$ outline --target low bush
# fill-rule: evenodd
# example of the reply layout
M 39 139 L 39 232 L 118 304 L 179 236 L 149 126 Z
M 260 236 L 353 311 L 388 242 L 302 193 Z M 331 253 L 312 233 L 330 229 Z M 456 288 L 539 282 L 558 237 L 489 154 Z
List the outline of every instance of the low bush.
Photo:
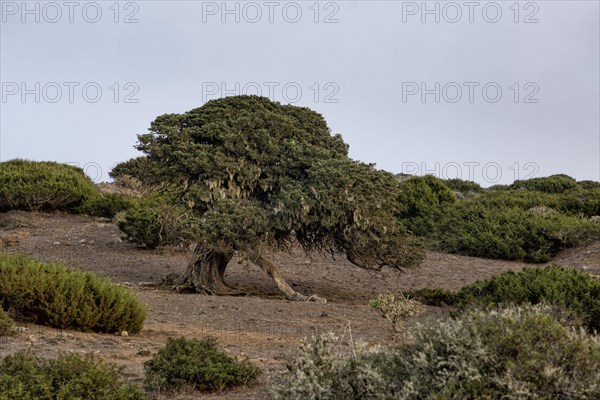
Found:
M 561 311 L 548 306 L 539 305 L 535 306 L 527 305 L 519 307 L 514 306 L 492 310 L 474 310 L 459 317 L 435 324 L 418 326 L 409 343 L 399 349 L 392 365 L 387 370 L 387 380 L 393 380 L 398 383 L 392 398 L 399 399 L 536 399 L 597 399 L 600 395 L 600 338 L 568 325 L 569 316 L 563 319 Z
M 526 180 L 517 180 L 509 187 L 512 189 L 523 189 L 531 191 L 536 191 L 546 193 L 563 193 L 567 191 L 578 187 L 577 181 L 571 177 L 563 174 L 556 175 L 553 175 L 548 177 L 534 178 Z
M 0 309 L 0 337 L 5 336 L 13 336 L 15 333 L 14 321 L 10 317 L 1 307 Z
M 537 191 L 508 189 L 503 191 L 493 191 L 489 190 L 483 193 L 476 198 L 470 201 L 484 207 L 496 209 L 513 208 L 518 208 L 525 211 L 538 207 L 546 207 L 554 209 L 568 215 L 590 217 L 596 215 L 600 215 L 600 189 L 596 188 L 583 189 L 581 186 L 561 193 L 546 193 Z
M 344 347 L 339 338 L 330 333 L 309 340 L 305 339 L 298 350 L 290 356 L 286 364 L 286 370 L 270 382 L 270 396 L 275 400 L 298 400 L 311 399 L 334 400 L 367 399 L 393 399 L 396 384 L 384 370 L 395 367 L 394 350 L 382 348 L 376 346 L 370 348 L 363 343 L 358 343 L 350 349 Z
M 447 252 L 478 257 L 514 260 L 523 260 L 527 262 L 546 262 L 563 249 L 577 246 L 592 240 L 600 240 L 600 225 L 584 218 L 558 213 L 550 213 L 540 214 L 534 210 L 526 211 L 518 207 L 501 207 L 497 208 L 481 203 L 478 198 L 473 201 L 464 201 L 445 211 L 436 227 L 435 232 L 430 236 L 434 247 Z
M 589 189 L 575 190 L 562 194 L 557 201 L 557 207 L 560 211 L 574 215 L 581 215 L 588 218 L 600 215 L 600 188 L 591 188 Z
M 119 193 L 99 193 L 85 201 L 81 206 L 76 209 L 77 213 L 98 217 L 113 218 L 119 213 L 133 208 L 136 201 L 136 199 L 130 197 Z
M 327 335 L 303 343 L 299 351 L 289 359 L 285 371 L 272 383 L 272 398 L 281 400 L 320 399 L 344 400 L 357 399 L 508 399 L 597 399 L 600 394 L 600 338 L 570 325 L 571 318 L 560 309 L 542 305 L 512 306 L 489 311 L 473 310 L 456 318 L 416 326 L 406 342 L 395 348 L 366 347 L 362 344 L 344 352 L 335 336 Z
M 486 191 L 476 198 L 464 201 L 464 203 L 472 203 L 487 208 L 497 209 L 516 208 L 526 211 L 532 208 L 542 206 L 552 208 L 557 208 L 560 203 L 558 195 L 526 190 L 507 190 L 498 191 Z
M 0 303 L 3 309 L 10 310 L 15 319 L 63 329 L 102 332 L 117 332 L 126 331 L 135 333 L 141 329 L 147 313 L 132 291 L 112 283 L 108 279 L 86 272 L 69 269 L 60 264 L 44 263 L 23 255 L 12 255 L 0 252 Z
M 584 181 L 579 181 L 577 182 L 580 187 L 586 190 L 599 189 L 600 189 L 600 182 L 596 181 L 588 180 L 582 180 Z
M 164 172 L 159 165 L 150 161 L 149 157 L 136 157 L 124 162 L 119 163 L 109 172 L 109 176 L 121 186 L 128 186 L 135 191 L 139 193 L 145 191 L 145 186 L 148 184 L 152 185 L 157 184 L 161 184 L 161 179 Z M 146 185 L 142 184 L 143 181 Z
M 483 188 L 478 184 L 472 181 L 469 181 L 458 178 L 452 179 L 447 179 L 443 181 L 446 186 L 450 189 L 456 192 L 463 193 L 461 194 L 479 193 L 483 191 Z
M 186 246 L 190 244 L 197 221 L 193 218 L 190 209 L 182 204 L 177 204 L 171 194 L 165 193 L 152 193 L 141 199 L 136 201 L 132 207 L 123 212 L 117 214 L 115 218 L 119 228 L 125 235 L 126 240 L 144 248 L 155 248 L 161 246 Z
M 182 338 L 176 339 L 169 339 L 167 345 L 162 349 L 150 360 L 145 362 L 146 378 L 146 385 L 153 390 L 171 390 L 189 387 L 199 391 L 219 391 L 236 386 L 248 384 L 256 380 L 260 373 L 260 369 L 247 361 L 239 362 L 218 349 L 214 338 L 207 338 L 202 340 Z
M 44 360 L 25 352 L 20 352 L 4 358 L 0 363 L 0 400 L 73 400 L 78 399 L 111 400 L 144 400 L 148 398 L 141 389 L 135 386 L 124 383 L 120 376 L 121 369 L 88 355 L 83 357 L 77 354 L 61 355 L 56 359 Z
M 498 192 L 502 191 L 509 190 L 509 185 L 501 184 L 498 184 L 490 186 L 487 189 L 487 191 L 493 191 Z
M 97 194 L 97 190 L 93 183 L 80 168 L 64 164 L 52 162 L 39 162 L 17 159 L 0 163 L 0 212 L 11 210 L 23 210 L 27 211 L 40 210 L 71 210 L 81 205 L 88 199 Z
M 425 236 L 431 233 L 434 229 L 436 222 L 444 208 L 455 203 L 457 200 L 455 194 L 446 186 L 442 180 L 430 175 L 419 177 L 413 177 L 401 182 L 402 192 L 402 201 L 400 207 L 401 210 L 400 217 L 408 229 L 418 236 Z
M 520 272 L 509 271 L 464 287 L 455 293 L 441 289 L 434 290 L 426 289 L 404 293 L 407 297 L 416 299 L 426 304 L 433 305 L 455 305 L 462 309 L 475 306 L 487 306 L 508 303 L 521 304 L 528 303 L 533 304 L 546 303 L 563 307 L 574 311 L 582 320 L 590 331 L 596 330 L 600 332 L 600 280 L 585 272 L 556 265 L 552 265 L 542 268 L 526 268 Z

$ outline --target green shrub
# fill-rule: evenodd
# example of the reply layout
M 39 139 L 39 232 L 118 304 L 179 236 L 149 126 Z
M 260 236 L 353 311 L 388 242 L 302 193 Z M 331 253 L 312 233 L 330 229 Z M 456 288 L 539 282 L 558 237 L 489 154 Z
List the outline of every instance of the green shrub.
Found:
M 70 210 L 80 205 L 86 200 L 97 194 L 97 190 L 93 183 L 80 168 L 53 162 L 39 162 L 17 159 L 0 163 L 0 212 L 11 210 Z
M 76 209 L 76 213 L 85 214 L 92 216 L 110 218 L 114 218 L 119 213 L 130 209 L 134 206 L 136 199 L 130 197 L 119 193 L 100 193 L 85 201 L 81 206 Z
M 501 184 L 495 184 L 497 185 L 493 185 L 487 188 L 487 191 L 494 191 L 498 192 L 502 191 L 509 190 L 509 185 Z
M 542 268 L 526 268 L 520 272 L 509 271 L 464 287 L 457 292 L 452 292 L 441 289 L 434 290 L 426 289 L 404 293 L 407 297 L 416 299 L 426 304 L 433 305 L 445 304 L 458 306 L 462 309 L 478 305 L 486 306 L 507 303 L 523 304 L 528 303 L 534 304 L 545 303 L 561 306 L 572 310 L 583 320 L 588 329 L 600 331 L 600 280 L 585 272 L 556 265 L 552 265 Z
M 483 203 L 478 198 L 461 202 L 445 212 L 436 226 L 434 234 L 430 236 L 435 247 L 446 252 L 479 257 L 513 260 L 523 260 L 527 262 L 546 262 L 561 250 L 580 245 L 592 240 L 600 239 L 600 225 L 579 217 L 558 213 L 540 213 L 533 210 L 526 211 L 518 207 L 502 207 L 496 208 Z
M 525 211 L 535 207 L 543 206 L 553 208 L 557 208 L 560 203 L 558 195 L 526 190 L 512 190 L 508 189 L 501 191 L 490 191 L 483 193 L 476 198 L 464 201 L 464 203 L 473 203 L 483 207 L 496 209 L 513 208 L 518 208 Z
M 536 207 L 548 207 L 569 215 L 577 216 L 581 215 L 589 218 L 594 215 L 600 215 L 600 189 L 596 188 L 584 189 L 579 187 L 556 194 L 546 193 L 537 191 L 508 189 L 503 191 L 487 191 L 471 201 L 484 207 L 497 209 L 504 208 L 518 208 L 526 211 Z
M 599 189 L 600 189 L 600 182 L 596 181 L 588 180 L 582 180 L 584 181 L 579 181 L 577 182 L 580 187 L 586 190 Z
M 119 228 L 125 235 L 126 240 L 144 248 L 154 248 L 167 245 L 176 246 L 188 246 L 191 242 L 190 238 L 194 238 L 194 231 L 197 227 L 193 215 L 188 207 L 180 203 L 176 204 L 171 193 L 153 193 L 135 202 L 133 206 L 124 212 L 117 214 L 116 219 Z
M 546 177 L 536 178 L 525 180 L 517 180 L 509 187 L 512 189 L 524 189 L 532 191 L 537 191 L 547 193 L 563 193 L 571 189 L 577 188 L 577 181 L 569 176 L 561 174 Z
M 139 302 L 134 293 L 124 287 L 113 284 L 107 279 L 88 272 L 72 270 L 60 264 L 40 262 L 24 255 L 12 255 L 0 252 L 0 303 L 4 309 L 9 310 L 17 319 L 58 328 L 100 332 L 138 332 L 142 327 L 147 311 Z
M 161 179 L 164 175 L 164 171 L 160 169 L 160 165 L 153 163 L 148 157 L 137 157 L 118 164 L 109 172 L 109 176 L 117 183 L 134 183 L 135 189 L 142 189 L 143 186 L 142 181 L 149 183 L 152 185 L 161 183 Z
M 167 345 L 162 349 L 150 360 L 145 362 L 146 382 L 149 388 L 155 390 L 171 390 L 189 386 L 200 391 L 220 391 L 227 388 L 252 383 L 260 374 L 259 368 L 246 361 L 242 362 L 237 361 L 218 349 L 214 338 L 207 338 L 202 340 L 181 338 L 177 339 L 169 339 Z
M 570 316 L 559 309 L 541 305 L 510 307 L 488 311 L 473 310 L 456 318 L 416 326 L 408 340 L 396 348 L 353 346 L 350 350 L 342 351 L 339 341 L 333 335 L 324 335 L 310 342 L 303 343 L 299 351 L 288 360 L 286 370 L 272 383 L 272 397 L 277 400 L 324 399 L 346 400 L 355 399 L 397 399 L 406 400 L 429 399 L 596 399 L 600 394 L 600 338 L 570 326 Z
M 408 229 L 418 236 L 426 236 L 434 230 L 435 222 L 444 208 L 456 202 L 456 195 L 446 186 L 442 180 L 430 175 L 410 178 L 401 183 L 403 194 L 400 207 L 401 211 L 400 217 Z
M 77 354 L 66 355 L 62 353 L 57 359 L 47 360 L 40 359 L 26 352 L 20 352 L 4 358 L 0 363 L 0 400 L 74 400 L 78 399 L 111 400 L 143 400 L 148 398 L 141 389 L 132 385 L 125 384 L 120 377 L 121 369 L 106 363 L 89 355 L 82 357 Z
M 587 189 L 575 191 L 571 191 L 563 194 L 557 199 L 557 208 L 563 212 L 575 215 L 581 215 L 589 218 L 590 217 L 600 215 L 600 188 L 590 188 L 592 189 Z
M 5 336 L 11 336 L 15 334 L 15 331 L 14 322 L 6 312 L 1 308 L 0 309 L 0 337 Z
M 448 179 L 443 181 L 446 186 L 453 191 L 458 192 L 463 194 L 474 193 L 479 193 L 483 191 L 482 187 L 478 184 L 472 181 L 469 181 L 458 178 Z

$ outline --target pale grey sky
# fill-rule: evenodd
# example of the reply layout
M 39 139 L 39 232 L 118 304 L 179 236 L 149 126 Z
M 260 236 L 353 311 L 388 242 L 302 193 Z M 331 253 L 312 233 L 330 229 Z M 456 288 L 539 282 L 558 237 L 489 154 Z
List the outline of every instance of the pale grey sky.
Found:
M 107 172 L 114 164 L 138 155 L 133 148 L 137 134 L 144 133 L 157 115 L 184 112 L 202 105 L 205 101 L 227 95 L 260 92 L 276 101 L 310 107 L 324 115 L 333 133 L 341 133 L 350 146 L 351 156 L 389 171 L 472 179 L 485 186 L 536 176 L 565 173 L 579 179 L 600 180 L 600 10 L 598 1 L 460 1 L 456 2 L 356 1 L 214 1 L 28 1 L 0 1 L 0 76 L 2 91 L 0 118 L 0 160 L 20 158 L 66 162 L 81 166 L 96 181 L 108 179 Z

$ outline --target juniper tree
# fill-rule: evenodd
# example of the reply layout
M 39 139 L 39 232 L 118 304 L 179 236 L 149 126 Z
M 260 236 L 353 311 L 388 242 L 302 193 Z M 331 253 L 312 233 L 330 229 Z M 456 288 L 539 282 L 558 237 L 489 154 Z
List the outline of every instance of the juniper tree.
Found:
M 280 104 L 258 96 L 234 96 L 210 101 L 201 107 L 182 114 L 168 114 L 157 117 L 146 134 L 139 135 L 136 147 L 144 155 L 117 165 L 111 172 L 111 176 L 130 175 L 147 185 L 174 193 L 173 199 L 188 210 L 186 233 L 197 245 L 179 287 L 205 293 L 226 294 L 235 291 L 224 282 L 224 272 L 235 252 L 261 267 L 272 278 L 289 300 L 302 300 L 308 298 L 290 288 L 267 255 L 276 250 L 289 250 L 294 244 L 308 251 L 345 255 L 350 262 L 362 268 L 379 269 L 384 266 L 401 269 L 417 266 L 424 254 L 398 218 L 402 191 L 393 175 L 349 158 L 347 145 L 339 134 L 332 135 L 323 117 L 310 109 Z

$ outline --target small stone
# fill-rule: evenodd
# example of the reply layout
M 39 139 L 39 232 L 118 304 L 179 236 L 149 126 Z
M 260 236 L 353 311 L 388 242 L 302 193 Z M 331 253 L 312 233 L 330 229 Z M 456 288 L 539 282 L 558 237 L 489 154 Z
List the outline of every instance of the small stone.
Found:
M 80 240 L 79 241 L 80 244 L 85 244 L 86 243 L 86 239 L 82 239 Z
M 60 245 L 60 242 L 56 241 L 52 243 L 54 244 L 52 245 Z

